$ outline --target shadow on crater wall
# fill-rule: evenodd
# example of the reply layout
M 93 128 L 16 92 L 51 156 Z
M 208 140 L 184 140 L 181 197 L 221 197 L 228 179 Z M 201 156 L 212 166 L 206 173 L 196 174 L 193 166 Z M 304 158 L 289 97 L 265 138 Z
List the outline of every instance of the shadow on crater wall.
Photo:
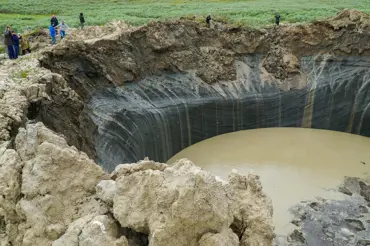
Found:
M 260 58 L 258 55 L 244 58 L 238 65 L 238 80 L 210 85 L 200 82 L 198 78 L 191 74 L 166 74 L 146 78 L 138 83 L 128 84 L 121 88 L 109 88 L 96 92 L 88 103 L 88 112 L 98 129 L 95 138 L 95 147 L 99 163 L 108 171 L 112 171 L 117 164 L 135 162 L 147 156 L 157 161 L 164 162 L 183 149 L 198 142 L 217 135 L 240 130 L 271 127 L 307 127 L 332 130 L 370 136 L 370 59 L 365 57 L 325 58 L 315 59 L 308 57 L 301 59 L 301 72 L 292 80 L 305 81 L 308 85 L 300 89 L 280 90 L 277 83 L 272 77 L 262 75 L 259 67 Z

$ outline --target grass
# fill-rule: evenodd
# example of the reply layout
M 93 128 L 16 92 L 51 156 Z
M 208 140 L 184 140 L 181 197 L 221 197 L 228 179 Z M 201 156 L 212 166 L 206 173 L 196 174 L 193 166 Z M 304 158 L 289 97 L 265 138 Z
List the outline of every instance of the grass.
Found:
M 253 0 L 207 0 L 203 1 L 189 0 L 73 0 L 61 0 L 57 1 L 53 0 L 1 0 L 0 17 L 0 28 L 5 28 L 6 25 L 12 25 L 17 32 L 27 29 L 33 29 L 39 27 L 48 27 L 50 16 L 54 12 L 59 18 L 59 20 L 64 19 L 69 26 L 78 26 L 79 22 L 78 16 L 80 12 L 84 12 L 87 25 L 101 25 L 115 19 L 121 19 L 131 24 L 136 25 L 144 24 L 151 20 L 161 20 L 178 18 L 182 16 L 205 16 L 209 14 L 227 19 L 229 21 L 257 27 L 272 24 L 274 12 L 279 12 L 281 16 L 281 21 L 289 23 L 313 21 L 335 15 L 338 11 L 348 8 L 355 8 L 362 11 L 370 13 L 370 7 L 369 0 Z
M 12 78 L 22 79 L 26 79 L 28 76 L 30 71 L 26 69 L 27 70 L 21 70 L 14 73 L 13 72 Z

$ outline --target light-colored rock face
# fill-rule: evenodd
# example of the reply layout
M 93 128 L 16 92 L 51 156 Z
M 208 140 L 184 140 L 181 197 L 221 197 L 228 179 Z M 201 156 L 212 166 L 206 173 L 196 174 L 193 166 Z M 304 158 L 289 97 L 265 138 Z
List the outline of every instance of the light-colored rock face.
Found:
M 263 194 L 257 177 L 253 175 L 246 177 L 233 174 L 229 183 L 202 170 L 185 158 L 171 166 L 146 159 L 131 165 L 121 165 L 113 175 L 116 180 L 108 179 L 100 167 L 74 147 L 70 147 L 62 137 L 49 130 L 41 122 L 21 128 L 15 140 L 15 149 L 6 149 L 0 157 L 0 238 L 4 246 L 10 243 L 17 246 L 46 245 L 60 246 L 65 245 L 78 246 L 132 246 L 144 244 L 148 241 L 151 246 L 172 245 L 206 246 L 211 245 L 230 246 L 239 245 L 238 233 L 243 233 L 241 245 L 255 245 L 259 243 L 270 245 L 269 239 L 271 228 L 271 205 Z M 235 220 L 254 227 L 243 227 L 244 231 L 233 232 L 230 228 Z M 113 216 L 109 215 L 109 211 L 113 211 Z M 248 213 L 256 213 L 257 217 Z
M 64 139 L 46 128 L 42 123 L 27 125 L 26 129 L 20 129 L 15 141 L 16 150 L 6 150 L 0 158 L 1 179 L 0 186 L 5 186 L 0 192 L 4 194 L 0 200 L 0 216 L 4 217 L 7 224 L 8 239 L 15 245 L 47 245 L 62 235 L 70 223 L 84 215 L 104 213 L 108 210 L 93 198 L 94 188 L 104 173 L 101 168 L 88 158 L 85 154 L 78 151 L 73 147 L 69 147 Z M 19 226 L 11 226 L 15 223 Z
M 116 181 L 118 189 L 114 200 L 113 209 L 114 215 L 123 227 L 127 227 L 132 228 L 137 231 L 149 234 L 149 239 L 150 245 L 196 245 L 196 240 L 203 234 L 209 231 L 220 231 L 224 228 L 228 228 L 232 221 L 231 200 L 227 198 L 232 195 L 232 190 L 226 185 L 216 180 L 215 177 L 201 170 L 189 161 L 183 159 L 162 172 L 157 170 L 146 170 L 137 172 L 127 176 L 119 177 Z M 138 187 L 131 184 L 140 184 Z
M 113 204 L 113 199 L 116 193 L 117 188 L 114 180 L 103 180 L 98 183 L 99 184 L 95 187 L 96 191 L 96 197 L 100 199 L 108 204 Z
M 128 242 L 125 237 L 119 235 L 119 228 L 117 222 L 112 218 L 106 215 L 94 216 L 88 215 L 81 218 L 70 224 L 67 231 L 62 237 L 57 240 L 53 242 L 52 246 L 66 246 L 64 245 L 73 246 L 128 246 Z
M 204 235 L 202 237 L 199 241 L 199 246 L 239 246 L 239 240 L 238 236 L 230 229 L 226 229 L 228 230 L 225 230 L 220 233 L 215 234 L 211 233 L 207 233 Z
M 241 237 L 240 246 L 247 246 L 272 245 L 274 237 L 274 234 L 272 224 L 272 217 L 273 209 L 271 200 L 263 193 L 261 184 L 258 176 L 254 174 L 250 174 L 246 177 L 234 172 L 229 175 L 229 181 L 235 193 L 234 199 L 234 219 L 233 228 Z
M 17 152 L 11 149 L 7 149 L 0 157 L 0 241 L 0 245 L 8 246 L 5 242 L 11 241 L 15 239 L 17 233 L 16 230 L 16 226 L 19 222 L 19 218 L 16 212 L 16 204 L 19 198 L 21 189 L 21 172 L 23 164 Z
M 114 198 L 113 209 L 114 215 L 123 227 L 128 227 L 149 235 L 149 245 L 197 245 L 197 240 L 208 232 L 226 233 L 227 237 L 224 244 L 221 239 L 223 234 L 218 234 L 205 237 L 202 241 L 204 245 L 208 245 L 212 242 L 217 242 L 221 245 L 234 245 L 237 236 L 228 229 L 236 216 L 244 224 L 254 222 L 255 227 L 258 222 L 263 224 L 257 226 L 261 229 L 267 229 L 264 233 L 270 236 L 267 241 L 263 236 L 259 238 L 251 233 L 254 229 L 246 225 L 243 229 L 247 232 L 243 234 L 246 242 L 241 245 L 254 245 L 247 243 L 257 241 L 271 246 L 273 237 L 271 223 L 271 201 L 257 197 L 262 195 L 260 182 L 253 176 L 236 178 L 233 182 L 241 191 L 235 191 L 231 185 L 202 170 L 186 159 L 183 159 L 163 171 L 147 169 L 133 173 L 127 176 L 119 176 L 116 181 L 117 187 L 117 192 Z M 258 211 L 261 215 L 256 219 L 248 215 L 248 210 L 252 209 L 257 210 L 256 206 L 262 206 Z M 249 188 L 241 187 L 241 180 L 248 183 Z M 243 211 L 233 211 L 238 208 Z M 259 204 L 254 204 L 256 199 Z M 267 208 L 267 212 L 262 210 Z M 256 239 L 251 239 L 252 235 Z M 136 186 L 132 184 L 141 184 Z

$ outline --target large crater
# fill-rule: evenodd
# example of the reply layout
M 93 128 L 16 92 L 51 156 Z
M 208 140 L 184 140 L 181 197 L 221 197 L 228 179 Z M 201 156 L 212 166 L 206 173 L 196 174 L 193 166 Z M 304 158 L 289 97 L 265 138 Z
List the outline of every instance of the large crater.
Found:
M 256 31 L 243 29 L 222 31 L 215 29 L 202 28 L 193 23 L 182 23 L 158 24 L 119 34 L 109 39 L 83 43 L 67 43 L 68 49 L 55 49 L 46 54 L 41 64 L 64 77 L 77 95 L 52 95 L 53 103 L 40 103 L 38 117 L 53 129 L 64 134 L 70 143 L 85 151 L 107 170 L 111 172 L 117 164 L 137 162 L 147 156 L 155 160 L 164 162 L 181 150 L 195 143 L 220 134 L 241 130 L 270 127 L 301 127 L 326 129 L 370 136 L 370 61 L 366 34 L 358 33 L 354 36 L 350 35 L 355 27 L 336 30 L 325 21 L 292 30 L 288 28 L 278 30 Z M 323 51 L 330 51 L 330 55 L 322 55 Z M 343 47 L 350 51 L 344 53 Z
M 95 147 L 99 158 L 98 162 L 108 169 L 112 169 L 117 164 L 137 161 L 147 156 L 163 163 L 181 150 L 195 143 L 217 135 L 240 130 L 270 127 L 308 127 L 346 132 L 370 136 L 370 82 L 370 58 L 343 58 L 315 61 L 310 58 L 302 59 L 301 64 L 308 81 L 308 86 L 301 89 L 294 89 L 287 91 L 280 90 L 273 82 L 261 78 L 258 66 L 258 55 L 250 59 L 246 57 L 244 63 L 240 62 L 239 80 L 231 83 L 218 83 L 211 85 L 197 82 L 197 78 L 190 75 L 171 74 L 149 77 L 137 83 L 115 88 L 107 88 L 96 93 L 88 102 L 89 114 L 98 128 Z

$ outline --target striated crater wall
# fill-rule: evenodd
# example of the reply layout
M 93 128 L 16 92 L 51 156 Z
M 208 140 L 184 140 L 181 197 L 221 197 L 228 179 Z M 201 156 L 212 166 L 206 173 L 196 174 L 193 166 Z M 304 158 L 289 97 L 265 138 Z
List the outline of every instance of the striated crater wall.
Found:
M 190 75 L 176 74 L 166 74 L 146 78 L 138 83 L 129 84 L 122 88 L 107 88 L 96 93 L 88 103 L 88 111 L 98 129 L 95 145 L 99 162 L 108 170 L 114 169 L 115 164 L 131 162 L 149 156 L 155 160 L 166 161 L 179 151 L 195 143 L 220 134 L 241 130 L 269 127 L 304 127 L 326 129 L 370 136 L 370 85 L 369 81 L 370 71 L 370 58 L 344 57 L 315 59 L 308 57 L 301 60 L 302 75 L 295 78 L 296 82 L 307 80 L 307 86 L 301 89 L 281 90 L 273 81 L 261 77 L 258 65 L 259 56 L 251 56 L 239 62 L 238 80 L 226 83 L 218 83 L 211 85 L 197 82 L 197 78 Z
M 370 19 L 368 15 L 354 11 L 344 11 L 334 18 L 306 25 L 289 26 L 259 30 L 221 26 L 209 29 L 190 21 L 177 21 L 162 23 L 152 23 L 148 26 L 118 31 L 99 39 L 89 39 L 84 42 L 70 41 L 46 53 L 41 60 L 42 66 L 62 75 L 72 89 L 77 93 L 76 97 L 70 98 L 55 94 L 51 103 L 41 105 L 38 117 L 51 128 L 66 135 L 69 143 L 84 151 L 94 158 L 107 170 L 113 170 L 117 164 L 137 161 L 147 156 L 163 162 L 184 148 L 202 140 L 221 134 L 239 130 L 269 127 L 308 127 L 347 132 L 370 137 L 370 97 L 369 88 L 370 48 L 369 43 Z

